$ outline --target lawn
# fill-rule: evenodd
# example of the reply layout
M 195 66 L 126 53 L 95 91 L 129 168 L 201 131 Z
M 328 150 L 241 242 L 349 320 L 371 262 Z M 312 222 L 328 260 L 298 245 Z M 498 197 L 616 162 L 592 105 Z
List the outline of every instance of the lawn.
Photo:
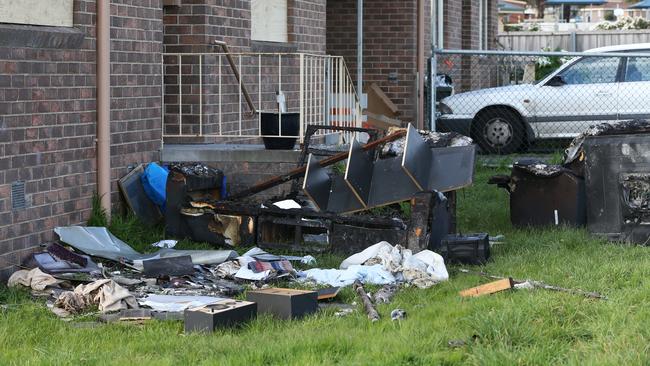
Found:
M 0 303 L 9 305 L 0 311 L 0 365 L 19 364 L 125 364 L 149 365 L 242 364 L 248 365 L 277 364 L 307 365 L 318 364 L 376 364 L 399 365 L 476 364 L 649 364 L 650 329 L 650 253 L 647 248 L 612 244 L 592 238 L 583 230 L 562 228 L 542 230 L 514 230 L 509 223 L 508 198 L 504 191 L 486 184 L 488 176 L 508 170 L 478 167 L 474 186 L 459 193 L 459 224 L 463 232 L 481 231 L 506 235 L 505 243 L 494 246 L 492 261 L 488 265 L 474 269 L 521 279 L 530 278 L 560 286 L 600 292 L 608 296 L 608 300 L 587 299 L 579 296 L 542 290 L 520 290 L 471 299 L 460 299 L 457 291 L 488 281 L 478 276 L 459 273 L 456 267 L 450 266 L 451 280 L 426 290 L 412 288 L 401 290 L 391 304 L 378 306 L 382 321 L 370 323 L 361 309 L 346 317 L 338 318 L 329 310 L 301 320 L 283 321 L 262 316 L 244 328 L 216 332 L 212 335 L 184 335 L 182 322 L 150 322 L 142 326 L 113 324 L 88 327 L 89 317 L 66 322 L 60 320 L 22 291 L 0 289 Z M 139 227 L 127 220 L 120 220 L 114 232 L 128 242 L 140 247 L 159 239 L 160 231 L 138 233 Z M 408 318 L 400 322 L 390 322 L 389 312 L 398 306 L 408 311 Z M 355 301 L 351 291 L 347 289 L 341 297 L 348 302 Z M 322 258 L 323 265 L 334 265 L 339 258 Z

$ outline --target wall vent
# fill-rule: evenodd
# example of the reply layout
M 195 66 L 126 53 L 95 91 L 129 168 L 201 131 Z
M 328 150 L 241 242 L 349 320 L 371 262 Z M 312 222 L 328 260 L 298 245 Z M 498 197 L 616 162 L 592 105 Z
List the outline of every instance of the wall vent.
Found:
M 11 187 L 12 209 L 17 210 L 26 208 L 25 185 L 25 181 L 16 181 L 12 183 Z

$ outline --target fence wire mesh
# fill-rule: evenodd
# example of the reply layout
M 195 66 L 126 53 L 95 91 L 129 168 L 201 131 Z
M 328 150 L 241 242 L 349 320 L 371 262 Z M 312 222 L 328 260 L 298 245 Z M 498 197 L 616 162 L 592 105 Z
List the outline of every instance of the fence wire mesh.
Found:
M 570 140 L 591 126 L 600 123 L 613 123 L 633 119 L 647 119 L 650 115 L 650 53 L 637 50 L 628 53 L 528 53 L 441 51 L 435 55 L 436 95 L 435 126 L 438 131 L 454 131 L 472 137 L 486 154 L 506 154 L 530 151 L 550 152 L 564 149 Z

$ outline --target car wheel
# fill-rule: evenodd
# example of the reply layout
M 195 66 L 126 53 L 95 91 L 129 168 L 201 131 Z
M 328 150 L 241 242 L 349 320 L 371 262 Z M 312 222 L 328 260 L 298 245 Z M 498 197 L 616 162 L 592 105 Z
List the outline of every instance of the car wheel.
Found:
M 509 154 L 517 152 L 521 147 L 525 145 L 525 131 L 522 123 L 519 117 L 515 112 L 505 109 L 500 110 L 488 110 L 478 115 L 472 125 L 472 137 L 484 152 L 491 154 Z

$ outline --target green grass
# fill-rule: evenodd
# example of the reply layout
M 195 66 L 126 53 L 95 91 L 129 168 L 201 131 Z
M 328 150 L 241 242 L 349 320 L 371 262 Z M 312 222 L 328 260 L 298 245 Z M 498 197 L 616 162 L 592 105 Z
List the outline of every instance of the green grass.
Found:
M 485 184 L 490 175 L 508 171 L 502 168 L 478 168 L 474 186 L 459 193 L 459 225 L 463 232 L 485 231 L 506 236 L 505 243 L 495 246 L 491 263 L 474 269 L 521 279 L 530 278 L 561 286 L 601 292 L 609 297 L 607 301 L 588 299 L 568 294 L 539 290 L 505 292 L 474 299 L 461 299 L 457 294 L 459 290 L 486 282 L 485 278 L 459 273 L 456 267 L 450 267 L 451 280 L 426 290 L 411 288 L 401 290 L 391 304 L 378 306 L 383 320 L 372 325 L 360 309 L 348 317 L 336 318 L 331 309 L 298 321 L 282 321 L 263 316 L 243 328 L 219 331 L 211 335 L 184 335 L 181 322 L 150 322 L 143 326 L 123 325 L 100 325 L 94 328 L 80 328 L 88 317 L 70 322 L 61 321 L 23 291 L 0 289 L 0 303 L 11 305 L 0 309 L 0 364 L 132 364 L 145 365 L 214 364 L 267 365 L 284 364 L 301 365 L 324 364 L 362 365 L 369 364 L 402 365 L 476 364 L 500 365 L 521 364 L 583 364 L 640 365 L 649 363 L 650 319 L 650 254 L 647 248 L 606 243 L 590 237 L 584 230 L 561 228 L 541 230 L 515 230 L 509 224 L 507 192 Z M 131 219 L 115 218 L 111 226 L 112 231 L 140 250 L 163 237 L 162 229 L 145 230 Z M 408 318 L 400 323 L 390 322 L 388 315 L 397 306 L 408 311 Z M 337 265 L 340 258 L 328 256 L 319 258 L 323 266 Z M 356 299 L 348 288 L 341 296 L 350 303 Z M 453 349 L 447 344 L 451 340 L 463 340 L 466 344 Z

